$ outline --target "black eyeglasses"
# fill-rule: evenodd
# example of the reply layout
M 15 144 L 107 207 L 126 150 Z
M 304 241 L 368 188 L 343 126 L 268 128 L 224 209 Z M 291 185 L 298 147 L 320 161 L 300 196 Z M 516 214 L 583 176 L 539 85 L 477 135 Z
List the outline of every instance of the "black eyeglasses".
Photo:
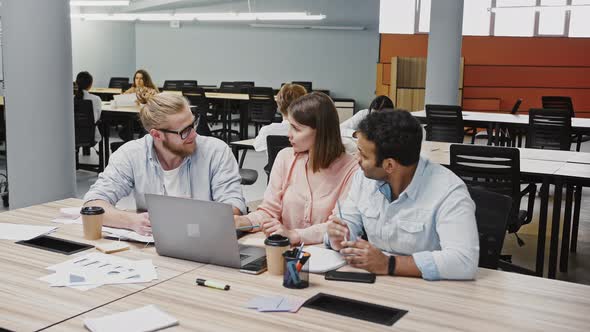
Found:
M 192 130 L 196 130 L 197 127 L 199 123 L 199 116 L 195 116 L 194 120 L 192 124 L 184 128 L 179 131 L 177 131 L 166 129 L 156 129 L 166 133 L 178 134 L 182 140 L 184 140 L 191 134 Z

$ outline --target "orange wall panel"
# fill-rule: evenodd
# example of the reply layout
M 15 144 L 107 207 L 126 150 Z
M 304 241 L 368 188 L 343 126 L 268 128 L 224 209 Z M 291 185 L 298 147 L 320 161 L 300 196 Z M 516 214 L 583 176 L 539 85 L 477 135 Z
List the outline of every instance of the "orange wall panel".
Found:
M 499 99 L 501 110 L 509 111 L 518 97 L 523 99 L 522 110 L 541 106 L 541 95 L 560 95 L 572 97 L 577 116 L 590 116 L 590 38 L 520 37 L 503 37 L 465 36 L 462 45 L 462 54 L 464 58 L 464 99 Z M 424 34 L 416 35 L 381 34 L 380 63 L 390 63 L 393 56 L 427 57 L 428 35 Z M 390 70 L 383 69 L 383 84 L 390 84 Z
M 464 80 L 464 86 L 515 87 L 544 87 L 567 88 L 590 88 L 590 67 L 544 67 L 496 66 L 490 66 L 470 65 L 465 67 Z
M 382 80 L 383 84 L 391 85 L 391 63 L 386 63 L 384 64 L 383 65 Z

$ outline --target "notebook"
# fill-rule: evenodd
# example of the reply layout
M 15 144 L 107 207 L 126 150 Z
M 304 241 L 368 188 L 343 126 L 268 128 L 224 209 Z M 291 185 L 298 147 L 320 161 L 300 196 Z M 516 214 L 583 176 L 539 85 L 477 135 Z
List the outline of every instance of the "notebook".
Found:
M 304 248 L 304 251 L 309 252 L 311 255 L 308 266 L 308 271 L 312 273 L 322 273 L 340 268 L 346 264 L 346 262 L 342 255 L 338 252 L 333 250 L 315 246 L 309 246 Z
M 128 332 L 145 332 L 156 331 L 180 324 L 177 319 L 162 311 L 154 305 L 148 305 L 140 308 L 114 314 L 98 318 L 90 318 L 84 320 L 84 324 L 87 329 L 93 332 L 102 332 L 124 330 Z

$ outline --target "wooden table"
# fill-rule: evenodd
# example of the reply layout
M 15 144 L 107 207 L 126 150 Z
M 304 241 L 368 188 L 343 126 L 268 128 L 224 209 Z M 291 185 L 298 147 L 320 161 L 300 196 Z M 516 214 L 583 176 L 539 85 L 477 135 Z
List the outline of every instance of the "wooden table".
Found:
M 179 320 L 180 325 L 166 331 L 195 331 L 200 330 L 223 331 L 312 331 L 316 330 L 353 331 L 381 331 L 385 330 L 418 331 L 536 331 L 544 330 L 585 331 L 590 324 L 590 286 L 576 284 L 498 271 L 479 269 L 476 281 L 448 281 L 430 282 L 416 278 L 378 276 L 375 284 L 367 284 L 327 281 L 320 275 L 310 275 L 310 287 L 302 290 L 285 289 L 282 285 L 282 277 L 263 274 L 257 276 L 245 274 L 229 268 L 208 265 L 76 317 L 53 327 L 48 331 L 84 331 L 82 319 L 93 318 L 141 307 L 147 304 L 154 304 Z M 302 307 L 298 313 L 262 313 L 244 307 L 249 300 L 260 295 L 285 295 L 307 299 L 320 292 L 407 310 L 407 314 L 391 327 L 376 324 Z M 230 285 L 230 291 L 221 291 L 195 285 L 195 278 L 215 279 Z
M 2 271 L 0 279 L 0 327 L 18 331 L 39 330 L 142 290 L 199 267 L 204 264 L 158 256 L 152 244 L 145 249 L 143 244 L 131 244 L 131 250 L 115 254 L 118 256 L 136 260 L 151 259 L 158 268 L 158 280 L 144 284 L 128 284 L 103 286 L 83 292 L 75 289 L 51 287 L 45 282 L 37 279 L 51 273 L 46 267 L 71 259 L 70 256 L 16 244 L 12 241 L 0 240 L 0 270 Z M 0 213 L 0 222 L 54 226 L 60 227 L 52 236 L 91 244 L 113 241 L 104 239 L 97 241 L 89 241 L 82 238 L 82 226 L 77 224 L 65 225 L 52 223 L 50 220 L 57 216 L 61 207 L 74 207 L 81 206 L 83 202 L 77 199 L 69 199 Z M 76 255 L 85 255 L 96 250 L 91 248 Z
M 67 288 L 51 288 L 37 278 L 47 274 L 46 266 L 69 259 L 63 255 L 17 245 L 8 241 L 0 241 L 0 266 L 4 272 L 0 284 L 0 327 L 19 331 L 27 331 L 45 329 L 49 331 L 85 331 L 82 319 L 102 316 L 151 304 L 156 305 L 179 320 L 180 324 L 169 331 L 222 330 L 308 330 L 375 331 L 388 330 L 417 331 L 443 330 L 536 331 L 540 330 L 585 331 L 590 324 L 590 286 L 484 269 L 479 269 L 476 281 L 445 281 L 431 282 L 416 278 L 378 276 L 375 284 L 359 284 L 324 280 L 322 275 L 310 275 L 310 287 L 302 290 L 285 289 L 282 285 L 282 277 L 264 273 L 258 276 L 241 273 L 233 269 L 158 256 L 152 247 L 145 249 L 140 245 L 134 245 L 131 251 L 120 252 L 115 255 L 135 259 L 152 259 L 158 268 L 159 280 L 148 284 L 108 285 L 84 292 Z M 286 295 L 307 299 L 320 292 L 327 293 L 410 311 L 392 327 L 388 327 L 302 307 L 298 313 L 260 313 L 244 307 L 248 300 L 259 295 Z M 7 222 L 48 225 L 60 207 L 78 207 L 83 202 L 74 198 L 1 213 L 0 222 Z M 83 242 L 92 242 L 81 239 L 81 225 L 62 225 L 55 235 Z M 232 286 L 229 292 L 194 285 L 196 277 L 219 280 Z M 260 232 L 241 239 L 241 243 L 261 246 L 263 237 Z
M 123 92 L 121 88 L 102 88 L 98 87 L 94 88 L 94 87 L 89 90 L 89 93 L 96 94 L 112 94 L 110 95 L 120 94 Z

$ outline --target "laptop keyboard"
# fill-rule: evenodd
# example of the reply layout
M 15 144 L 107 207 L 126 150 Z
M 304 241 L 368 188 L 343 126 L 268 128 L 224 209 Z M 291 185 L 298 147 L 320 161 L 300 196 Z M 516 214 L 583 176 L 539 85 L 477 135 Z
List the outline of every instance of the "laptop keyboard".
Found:
M 240 253 L 240 260 L 242 261 L 251 256 L 244 254 Z

